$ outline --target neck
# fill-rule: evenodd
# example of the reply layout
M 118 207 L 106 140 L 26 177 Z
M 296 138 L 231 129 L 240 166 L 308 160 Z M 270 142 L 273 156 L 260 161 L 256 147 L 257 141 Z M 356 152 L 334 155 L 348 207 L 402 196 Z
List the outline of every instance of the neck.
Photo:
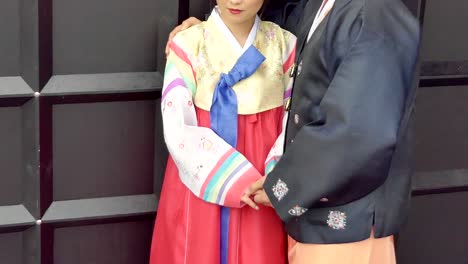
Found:
M 255 22 L 255 16 L 254 18 L 246 22 L 242 23 L 230 23 L 223 19 L 223 20 L 226 25 L 238 42 L 242 47 L 244 46 L 246 41 Z

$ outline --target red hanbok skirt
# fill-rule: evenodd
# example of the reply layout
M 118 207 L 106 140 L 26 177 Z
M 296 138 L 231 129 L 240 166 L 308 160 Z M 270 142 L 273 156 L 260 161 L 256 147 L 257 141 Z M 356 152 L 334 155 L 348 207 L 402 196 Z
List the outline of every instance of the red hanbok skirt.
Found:
M 150 255 L 150 264 L 220 264 L 220 206 L 206 202 L 195 196 L 180 180 L 178 176 L 178 170 L 173 160 L 169 157 L 157 213 Z M 259 212 L 246 206 L 242 208 L 230 208 L 229 230 L 228 259 L 229 264 L 286 264 L 287 241 L 283 226 L 281 221 L 272 208 L 260 206 Z M 248 115 L 238 115 L 238 143 L 237 150 L 243 154 L 256 168 L 260 173 L 264 173 L 265 168 L 264 164 L 266 157 L 281 131 L 283 112 L 283 108 L 279 107 L 261 113 Z M 210 112 L 196 108 L 197 116 L 199 126 L 210 127 Z

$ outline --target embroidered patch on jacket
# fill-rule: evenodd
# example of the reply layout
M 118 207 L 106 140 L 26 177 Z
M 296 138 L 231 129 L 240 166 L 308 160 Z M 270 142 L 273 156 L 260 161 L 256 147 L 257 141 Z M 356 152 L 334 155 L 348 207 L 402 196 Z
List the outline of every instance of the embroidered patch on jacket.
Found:
M 335 230 L 342 230 L 346 228 L 346 219 L 347 217 L 345 213 L 340 211 L 330 211 L 329 213 L 327 222 L 328 226 Z
M 301 207 L 296 205 L 296 206 L 291 209 L 288 211 L 290 215 L 295 216 L 300 216 L 305 213 L 308 209 L 306 208 Z
M 277 201 L 281 201 L 288 192 L 289 190 L 285 182 L 284 182 L 280 179 L 278 179 L 277 183 L 273 186 L 272 190 L 274 194 L 274 196 L 279 200 Z

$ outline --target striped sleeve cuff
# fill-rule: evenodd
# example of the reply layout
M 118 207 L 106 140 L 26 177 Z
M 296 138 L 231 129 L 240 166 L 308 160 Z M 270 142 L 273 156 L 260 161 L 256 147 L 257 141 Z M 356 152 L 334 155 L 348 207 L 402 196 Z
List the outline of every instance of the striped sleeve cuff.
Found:
M 230 207 L 242 207 L 240 199 L 248 186 L 262 176 L 243 155 L 233 149 L 229 150 L 215 166 L 202 187 L 200 197 L 205 201 Z

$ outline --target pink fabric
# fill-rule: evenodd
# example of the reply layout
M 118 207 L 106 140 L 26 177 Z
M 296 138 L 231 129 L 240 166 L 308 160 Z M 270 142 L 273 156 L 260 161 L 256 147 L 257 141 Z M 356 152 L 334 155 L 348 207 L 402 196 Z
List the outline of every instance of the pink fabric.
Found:
M 324 245 L 318 244 L 305 244 L 299 243 L 290 237 L 288 237 L 289 251 L 288 250 L 289 264 L 396 264 L 393 236 L 376 239 L 372 234 L 370 238 L 366 240 L 352 243 L 334 244 L 328 244 Z
M 208 203 L 196 197 L 183 185 L 178 176 L 178 171 L 172 159 L 169 157 L 155 225 L 150 258 L 150 264 L 177 264 L 181 263 L 194 264 L 219 264 L 220 258 L 219 250 L 220 209 L 218 205 Z M 257 211 L 245 206 L 239 209 L 231 209 L 229 245 L 229 264 L 286 264 L 286 238 L 281 221 L 272 208 L 263 207 Z M 238 115 L 238 150 L 254 165 L 259 172 L 264 173 L 264 163 L 267 155 L 281 131 L 281 123 L 283 115 L 283 108 L 280 107 L 260 113 L 249 115 Z M 197 118 L 200 126 L 210 127 L 209 112 L 197 108 Z

